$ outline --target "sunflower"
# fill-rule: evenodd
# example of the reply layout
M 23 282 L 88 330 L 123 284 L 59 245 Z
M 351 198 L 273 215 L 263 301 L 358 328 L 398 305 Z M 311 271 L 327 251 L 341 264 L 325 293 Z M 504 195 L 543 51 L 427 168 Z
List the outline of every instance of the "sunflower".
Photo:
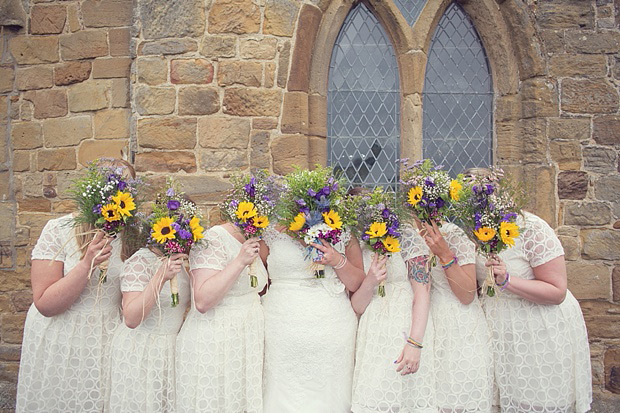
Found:
M 121 216 L 131 217 L 131 211 L 135 210 L 136 206 L 134 200 L 129 192 L 124 192 L 118 191 L 116 195 L 112 197 L 112 200 L 116 205 Z
M 395 238 L 391 236 L 388 236 L 384 239 L 383 244 L 384 246 L 387 251 L 393 253 L 401 251 L 398 239 Z
M 410 205 L 414 206 L 421 200 L 422 196 L 422 189 L 419 185 L 415 187 L 411 188 L 408 193 L 408 201 Z
M 151 237 L 159 243 L 163 243 L 162 244 L 168 240 L 174 239 L 175 237 L 176 230 L 172 227 L 173 219 L 169 217 L 163 217 L 153 224 Z
M 460 196 L 459 192 L 462 188 L 462 184 L 458 181 L 456 180 L 452 180 L 450 186 L 449 193 L 452 200 L 457 201 L 459 200 Z
M 501 222 L 500 227 L 500 235 L 502 240 L 505 244 L 513 247 L 515 243 L 514 238 L 519 237 L 519 228 L 517 224 L 510 222 Z
M 379 238 L 383 236 L 387 233 L 387 226 L 385 222 L 373 222 L 370 226 L 369 230 L 365 232 L 371 237 L 369 238 Z
M 298 231 L 302 229 L 304 225 L 306 220 L 304 215 L 303 213 L 299 213 L 296 217 L 295 215 L 293 222 L 289 225 L 289 230 L 292 231 Z
M 486 227 L 482 227 L 478 230 L 474 230 L 474 234 L 480 241 L 485 242 L 492 240 L 496 234 L 496 231 L 492 228 Z
M 264 228 L 268 226 L 269 224 L 269 222 L 268 217 L 264 216 L 257 216 L 257 217 L 253 219 L 253 225 L 257 228 Z
M 107 222 L 111 222 L 120 220 L 121 216 L 120 217 L 119 211 L 117 205 L 113 204 L 106 204 L 108 205 L 104 205 L 101 209 L 101 214 Z
M 341 229 L 342 227 L 342 222 L 340 218 L 338 213 L 332 210 L 330 210 L 326 213 L 322 214 L 325 222 L 330 228 L 335 229 Z
M 244 201 L 239 203 L 236 213 L 237 217 L 243 222 L 245 222 L 249 219 L 257 215 L 257 211 L 254 204 L 251 202 Z
M 189 223 L 190 229 L 192 233 L 194 242 L 195 241 L 197 241 L 203 238 L 204 238 L 203 232 L 204 228 L 200 225 L 200 220 L 197 216 L 193 216 Z

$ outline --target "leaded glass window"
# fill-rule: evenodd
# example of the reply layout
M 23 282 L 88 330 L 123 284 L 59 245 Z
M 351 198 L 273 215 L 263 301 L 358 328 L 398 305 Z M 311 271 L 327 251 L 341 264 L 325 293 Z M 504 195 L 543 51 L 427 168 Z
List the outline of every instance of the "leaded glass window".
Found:
M 393 0 L 409 24 L 413 26 L 420 14 L 427 0 Z
M 375 186 L 393 186 L 397 183 L 398 169 L 397 161 L 400 150 L 400 98 L 398 69 L 394 51 L 388 36 L 377 19 L 363 3 L 354 7 L 345 20 L 333 48 L 330 65 L 328 89 L 328 163 L 338 170 L 343 170 L 352 185 Z
M 442 17 L 432 39 L 426 69 L 423 99 L 423 154 L 425 158 L 430 158 L 437 164 L 442 164 L 454 175 L 470 167 L 480 166 L 486 167 L 492 164 L 492 116 L 493 100 L 492 81 L 486 54 L 479 37 L 470 19 L 459 5 L 452 3 Z

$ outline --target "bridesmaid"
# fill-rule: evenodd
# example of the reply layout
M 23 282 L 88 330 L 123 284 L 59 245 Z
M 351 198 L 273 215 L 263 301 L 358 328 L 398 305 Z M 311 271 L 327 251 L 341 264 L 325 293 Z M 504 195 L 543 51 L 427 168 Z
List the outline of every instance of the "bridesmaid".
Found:
M 258 283 L 256 288 L 249 286 L 248 266 L 261 254 L 264 258 L 267 252 L 264 243 L 253 237 L 246 241 L 240 230 L 233 224 L 228 223 L 211 228 L 206 234 L 207 247 L 190 251 L 190 264 L 194 302 L 177 339 L 177 412 L 262 412 L 262 379 L 264 336 L 264 319 L 259 294 L 266 286 L 267 274 L 262 261 L 258 258 L 255 266 Z
M 357 314 L 361 315 L 357 336 L 356 361 L 353 383 L 353 412 L 436 412 L 435 395 L 435 383 L 433 369 L 433 321 L 429 319 L 430 297 L 430 287 L 425 268 L 419 266 L 412 260 L 404 261 L 420 250 L 427 256 L 426 246 L 420 238 L 413 235 L 413 228 L 406 226 L 402 232 L 402 253 L 397 253 L 389 258 L 373 255 L 368 248 L 363 249 L 364 265 L 367 270 L 366 276 L 360 287 L 352 296 L 352 305 Z M 385 279 L 386 297 L 379 297 L 376 292 L 379 284 Z M 403 338 L 403 332 L 406 333 L 424 348 L 406 342 Z

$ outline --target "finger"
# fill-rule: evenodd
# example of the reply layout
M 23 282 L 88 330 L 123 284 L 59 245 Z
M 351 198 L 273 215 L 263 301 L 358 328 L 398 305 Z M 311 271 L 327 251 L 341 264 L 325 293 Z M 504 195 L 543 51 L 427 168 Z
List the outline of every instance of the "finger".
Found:
M 325 247 L 330 248 L 331 246 L 326 240 L 322 239 L 320 239 L 320 241 Z
M 403 360 L 404 354 L 404 349 L 400 354 L 396 361 L 393 363 L 399 363 Z
M 101 231 L 97 231 L 94 236 L 92 240 L 93 243 L 96 243 L 102 240 L 105 234 Z
M 432 224 L 433 229 L 436 234 L 440 234 L 439 228 L 438 227 L 436 223 L 436 222 L 433 221 Z
M 327 248 L 322 245 L 314 243 L 311 243 L 309 244 L 318 250 L 319 250 L 325 253 L 327 250 Z

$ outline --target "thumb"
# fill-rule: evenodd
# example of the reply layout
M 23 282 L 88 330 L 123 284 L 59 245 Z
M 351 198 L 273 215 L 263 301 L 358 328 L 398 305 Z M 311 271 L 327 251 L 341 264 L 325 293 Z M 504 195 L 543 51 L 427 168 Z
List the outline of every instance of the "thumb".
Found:
M 397 364 L 401 362 L 403 360 L 404 356 L 404 349 L 402 349 L 400 354 L 396 361 L 393 363 Z

